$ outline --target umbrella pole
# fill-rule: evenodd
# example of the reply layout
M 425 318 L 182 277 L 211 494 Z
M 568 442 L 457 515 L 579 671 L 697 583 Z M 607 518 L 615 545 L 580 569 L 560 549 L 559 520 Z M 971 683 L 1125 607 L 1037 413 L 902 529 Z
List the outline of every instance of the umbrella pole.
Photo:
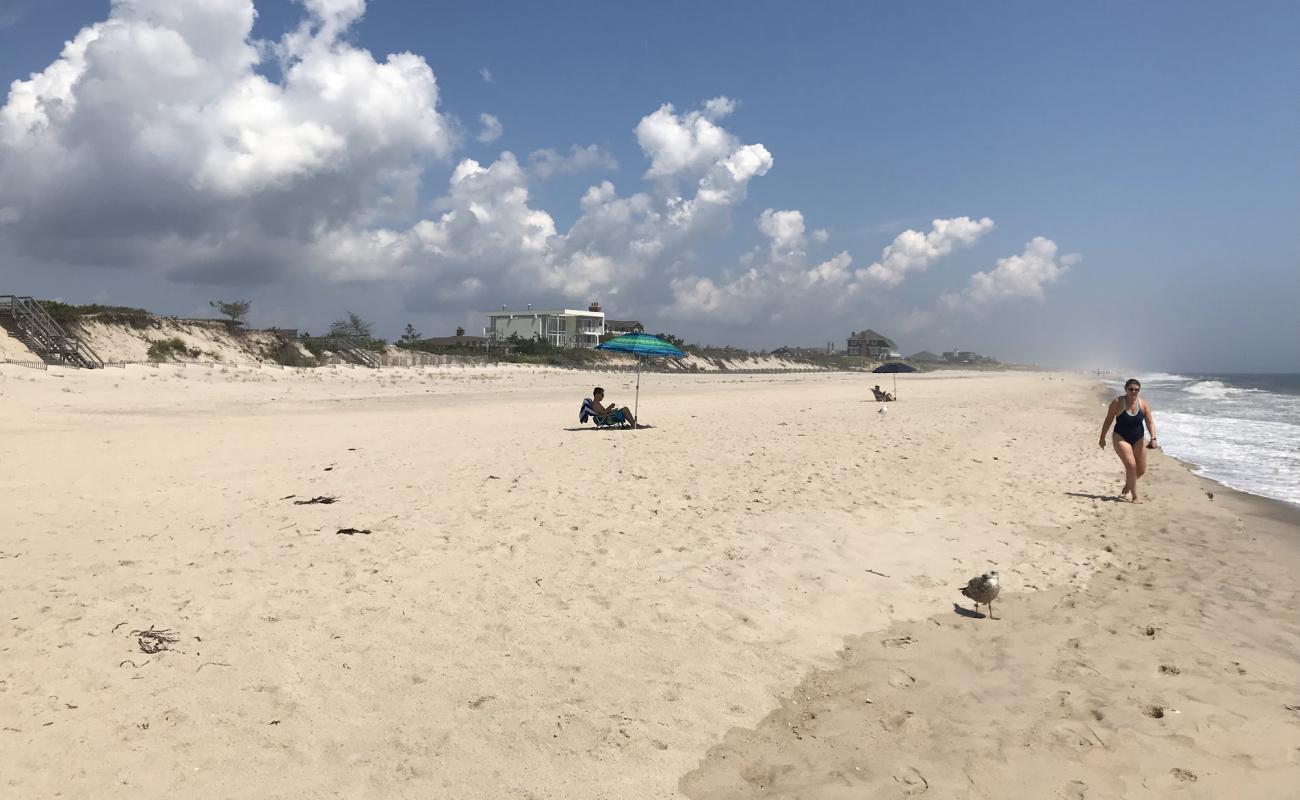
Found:
M 637 356 L 637 364 L 638 368 L 637 373 L 637 379 L 634 406 L 634 420 L 639 419 L 639 387 L 641 374 L 642 358 L 643 357 Z M 635 430 L 638 423 L 634 421 L 633 426 Z
M 897 371 L 894 374 L 894 390 L 895 388 L 894 397 L 897 401 L 897 393 L 898 395 L 897 386 Z

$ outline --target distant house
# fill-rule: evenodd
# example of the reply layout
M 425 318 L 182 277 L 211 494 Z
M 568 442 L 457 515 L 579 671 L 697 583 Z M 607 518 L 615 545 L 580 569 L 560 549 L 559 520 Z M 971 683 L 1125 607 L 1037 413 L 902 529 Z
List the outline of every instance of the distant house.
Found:
M 594 348 L 605 333 L 605 318 L 597 302 L 587 310 L 564 309 L 534 310 L 530 305 L 524 310 L 509 310 L 503 306 L 502 310 L 488 313 L 487 338 L 494 344 L 504 342 L 514 336 L 527 340 L 538 338 L 558 347 L 577 348 Z
M 916 362 L 940 362 L 944 360 L 942 357 L 932 352 L 923 350 L 908 357 L 908 360 Z
M 941 360 L 952 363 L 962 363 L 973 364 L 977 363 L 990 364 L 994 364 L 999 363 L 993 358 L 984 356 L 972 351 L 965 351 L 956 350 L 952 351 L 945 351 Z
M 901 357 L 894 342 L 883 335 L 870 329 L 866 329 L 860 332 L 851 333 L 847 342 L 847 354 L 851 356 L 859 356 L 881 360 Z
M 482 336 L 466 336 L 463 327 L 457 327 L 455 336 L 443 337 L 432 337 L 421 340 L 421 344 L 430 349 L 441 349 L 464 348 L 475 350 L 485 349 L 487 342 L 487 338 Z

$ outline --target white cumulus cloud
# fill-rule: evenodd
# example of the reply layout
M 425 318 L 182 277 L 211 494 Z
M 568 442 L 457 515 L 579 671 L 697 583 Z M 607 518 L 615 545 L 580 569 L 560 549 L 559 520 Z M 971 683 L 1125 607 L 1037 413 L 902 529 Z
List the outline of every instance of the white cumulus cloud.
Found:
M 702 320 L 737 325 L 760 319 L 777 319 L 819 311 L 841 309 L 860 289 L 853 273 L 851 256 L 844 251 L 822 262 L 812 264 L 807 255 L 806 221 L 801 211 L 765 209 L 756 221 L 757 228 L 767 239 L 767 248 L 758 248 L 742 257 L 739 272 L 719 280 L 706 276 L 686 275 L 675 277 L 670 283 L 674 298 L 660 312 L 675 319 Z
M 1028 298 L 1041 300 L 1044 296 L 1044 287 L 1058 281 L 1081 258 L 1076 254 L 1058 255 L 1058 246 L 1053 240 L 1037 235 L 1026 244 L 1021 254 L 998 259 L 993 270 L 972 275 L 966 288 L 960 292 L 947 294 L 941 298 L 941 305 L 950 308 L 986 306 L 1010 300 Z
M 528 181 L 550 175 L 618 166 L 611 155 L 597 145 L 531 153 L 526 168 L 508 151 L 489 164 L 463 159 L 455 166 L 443 195 L 421 214 L 422 175 L 457 151 L 459 124 L 439 109 L 439 82 L 422 56 L 402 52 L 379 58 L 351 43 L 350 30 L 365 16 L 365 0 L 302 0 L 303 19 L 275 42 L 253 39 L 255 12 L 251 0 L 116 0 L 105 20 L 82 29 L 46 69 L 13 84 L 0 113 L 0 244 L 32 263 L 116 266 L 198 283 L 247 283 L 302 279 L 396 283 L 410 304 L 430 309 L 478 307 L 527 295 L 538 303 L 632 294 L 643 304 L 668 298 L 667 281 L 690 271 L 696 245 L 728 231 L 732 210 L 746 199 L 749 184 L 772 168 L 774 158 L 761 143 L 744 141 L 721 125 L 737 104 L 718 97 L 679 114 L 667 104 L 645 116 L 634 128 L 654 180 L 624 195 L 608 180 L 586 190 L 578 217 L 567 231 L 557 230 L 553 216 L 533 204 Z M 496 139 L 501 122 L 484 113 L 480 138 Z M 261 66 L 267 56 L 279 60 L 274 79 Z
M 482 113 L 480 116 L 480 131 L 476 138 L 480 143 L 490 143 L 495 141 L 501 137 L 503 133 L 503 126 L 497 117 L 488 113 Z
M 594 143 L 584 147 L 574 144 L 568 154 L 563 154 L 552 148 L 545 148 L 532 151 L 529 155 L 530 168 L 534 174 L 543 179 L 559 174 L 576 174 L 597 169 L 614 170 L 618 169 L 618 161 L 608 152 Z
M 821 316 L 843 314 L 901 282 L 908 272 L 922 270 L 960 247 L 971 245 L 995 226 L 991 218 L 934 219 L 930 233 L 906 230 L 884 249 L 881 260 L 865 268 L 854 268 L 851 254 L 843 251 L 826 260 L 814 263 L 807 255 L 808 239 L 820 244 L 830 239 L 826 229 L 815 229 L 809 236 L 803 214 L 796 210 L 777 211 L 770 208 L 761 213 L 756 225 L 768 240 L 767 246 L 748 253 L 739 262 L 739 271 L 718 280 L 710 276 L 677 276 L 670 282 L 674 300 L 662 309 L 664 314 L 674 318 L 742 324 L 757 320 L 809 315 Z
M 421 171 L 430 161 L 448 157 L 456 146 L 455 128 L 438 109 L 439 91 L 434 74 L 422 57 L 402 52 L 379 59 L 345 41 L 346 30 L 365 12 L 364 0 L 303 0 L 304 21 L 274 44 L 250 38 L 255 14 L 251 0 L 205 0 L 199 3 L 164 0 L 116 0 L 107 19 L 82 29 L 48 68 L 13 84 L 0 115 L 0 207 L 19 208 L 22 216 L 3 228 L 12 247 L 40 260 L 155 268 L 201 280 L 259 280 L 295 264 L 313 262 L 299 253 L 367 225 L 367 220 L 413 207 Z M 281 59 L 281 79 L 272 81 L 255 69 L 264 51 Z
M 734 111 L 735 103 L 724 96 L 706 102 L 702 108 L 679 115 L 672 104 L 666 104 L 640 121 L 635 130 L 637 141 L 652 163 L 646 173 L 646 178 L 661 179 L 701 173 L 737 151 L 739 141 L 717 122 Z
M 909 272 L 925 270 L 933 262 L 952 253 L 955 248 L 969 247 L 994 228 L 994 222 L 987 217 L 976 220 L 963 216 L 958 218 L 933 220 L 931 230 L 927 233 L 911 229 L 903 231 L 883 250 L 881 259 L 863 270 L 861 277 L 891 288 L 901 283 Z
M 483 308 L 503 301 L 568 302 L 600 297 L 613 301 L 626 292 L 644 300 L 666 291 L 664 275 L 682 271 L 696 245 L 727 230 L 732 208 L 744 200 L 749 182 L 767 171 L 773 160 L 762 145 L 742 143 L 733 137 L 733 145 L 694 181 L 693 191 L 679 192 L 657 182 L 648 190 L 622 195 L 610 180 L 589 187 L 580 200 L 581 213 L 568 231 L 558 231 L 550 214 L 531 205 L 528 171 L 508 152 L 488 166 L 466 158 L 455 168 L 446 194 L 435 202 L 437 217 L 415 223 L 408 231 L 357 231 L 358 251 L 370 247 L 375 255 L 359 267 L 338 266 L 348 278 L 380 271 L 408 283 L 412 307 L 437 310 L 477 303 Z M 575 148 L 567 158 L 545 153 L 530 158 L 532 169 L 572 169 L 606 159 L 600 148 Z

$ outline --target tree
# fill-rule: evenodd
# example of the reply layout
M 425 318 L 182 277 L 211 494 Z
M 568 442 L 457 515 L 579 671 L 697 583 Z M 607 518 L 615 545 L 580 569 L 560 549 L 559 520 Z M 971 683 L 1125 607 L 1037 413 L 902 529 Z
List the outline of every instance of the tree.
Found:
M 422 334 L 417 331 L 411 323 L 407 323 L 403 334 L 399 337 L 398 347 L 411 347 L 419 343 L 423 338 Z
M 373 327 L 371 323 L 363 319 L 356 313 L 349 311 L 346 318 L 334 321 L 329 327 L 329 336 L 341 336 L 356 339 L 362 342 L 370 342 L 373 338 Z
M 247 300 L 233 301 L 214 300 L 210 301 L 209 305 L 221 314 L 230 318 L 231 323 L 236 324 L 242 324 L 245 320 L 247 314 L 251 306 L 251 301 Z

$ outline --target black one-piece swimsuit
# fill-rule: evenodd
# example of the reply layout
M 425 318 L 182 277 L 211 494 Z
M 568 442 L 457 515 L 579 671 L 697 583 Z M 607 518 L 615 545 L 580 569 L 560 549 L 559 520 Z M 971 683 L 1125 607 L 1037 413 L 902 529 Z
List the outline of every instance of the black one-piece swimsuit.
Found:
M 1139 401 L 1137 414 L 1130 413 L 1125 401 L 1125 407 L 1116 417 L 1114 432 L 1128 443 L 1134 446 L 1142 442 L 1145 437 L 1145 413 Z

